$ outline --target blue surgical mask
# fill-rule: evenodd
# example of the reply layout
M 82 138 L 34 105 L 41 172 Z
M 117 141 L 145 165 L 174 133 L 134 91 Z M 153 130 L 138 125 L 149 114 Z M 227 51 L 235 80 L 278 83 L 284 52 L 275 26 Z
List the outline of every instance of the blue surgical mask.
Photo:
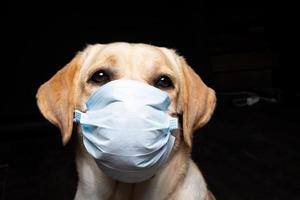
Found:
M 84 145 L 89 154 L 93 156 L 98 166 L 105 174 L 114 179 L 124 182 L 131 183 L 142 182 L 152 177 L 167 161 L 173 147 L 176 138 L 170 134 L 172 130 L 177 128 L 177 119 L 170 116 L 167 111 L 170 104 L 170 100 L 167 93 L 147 84 L 138 81 L 130 80 L 115 80 L 104 85 L 91 95 L 86 102 L 87 110 L 85 113 L 75 110 L 75 121 L 79 122 L 82 129 Z

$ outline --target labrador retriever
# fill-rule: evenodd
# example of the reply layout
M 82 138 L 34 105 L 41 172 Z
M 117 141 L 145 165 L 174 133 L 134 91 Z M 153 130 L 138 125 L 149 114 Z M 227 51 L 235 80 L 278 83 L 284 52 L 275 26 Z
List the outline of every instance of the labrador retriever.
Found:
M 76 162 L 79 179 L 75 199 L 125 200 L 129 199 L 138 200 L 162 200 L 166 199 L 183 200 L 210 200 L 215 198 L 207 188 L 205 181 L 200 171 L 191 158 L 193 132 L 207 123 L 212 115 L 216 102 L 215 92 L 204 84 L 200 78 L 187 63 L 183 57 L 178 55 L 174 50 L 145 44 L 134 44 L 120 42 L 116 43 L 89 45 L 75 56 L 70 62 L 39 88 L 37 95 L 38 106 L 43 116 L 60 129 L 62 136 L 62 141 L 65 145 L 71 138 L 73 128 L 77 131 L 76 140 Z M 85 111 L 87 98 L 100 87 L 108 82 L 119 79 L 127 79 L 140 81 L 153 86 L 168 93 L 171 103 L 168 109 L 168 113 L 177 116 L 180 120 L 180 128 L 171 133 L 176 139 L 172 152 L 166 164 L 151 178 L 143 182 L 134 184 L 121 182 L 112 179 L 102 172 L 84 146 L 82 139 L 82 129 L 73 122 L 74 109 Z

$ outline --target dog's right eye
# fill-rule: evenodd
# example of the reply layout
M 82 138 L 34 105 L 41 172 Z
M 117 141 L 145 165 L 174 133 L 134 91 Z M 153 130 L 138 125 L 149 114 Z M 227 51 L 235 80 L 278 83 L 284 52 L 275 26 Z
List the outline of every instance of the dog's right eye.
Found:
M 110 81 L 111 79 L 110 73 L 105 70 L 98 70 L 100 71 L 95 72 L 91 77 L 89 80 L 89 82 L 99 85 L 102 85 Z

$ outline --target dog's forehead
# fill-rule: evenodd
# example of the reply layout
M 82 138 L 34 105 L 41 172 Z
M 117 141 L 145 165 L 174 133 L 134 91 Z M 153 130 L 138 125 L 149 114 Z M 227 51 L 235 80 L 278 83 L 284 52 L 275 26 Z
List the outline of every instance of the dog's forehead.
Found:
M 102 55 L 106 55 L 108 54 L 123 57 L 128 57 L 137 55 L 144 56 L 149 56 L 149 58 L 159 58 L 163 55 L 161 51 L 159 51 L 158 47 L 152 46 L 153 45 L 141 44 L 119 43 L 114 43 L 106 45 L 105 45 L 102 50 L 100 56 Z
M 147 66 L 156 65 L 168 65 L 168 59 L 160 49 L 160 48 L 155 46 L 144 44 L 117 43 L 111 43 L 113 44 L 101 45 L 94 45 L 87 48 L 84 53 L 86 55 L 82 66 L 82 70 L 86 70 L 88 68 L 94 63 L 99 62 L 103 62 L 112 65 L 132 65 L 130 66 L 139 65 Z

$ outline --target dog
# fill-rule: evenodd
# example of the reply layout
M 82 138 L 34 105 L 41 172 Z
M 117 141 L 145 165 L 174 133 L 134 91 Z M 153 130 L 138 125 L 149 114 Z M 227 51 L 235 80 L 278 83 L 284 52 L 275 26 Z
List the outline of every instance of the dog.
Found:
M 71 138 L 72 130 L 76 130 L 76 164 L 79 179 L 75 196 L 76 200 L 86 199 L 117 200 L 163 200 L 168 199 L 181 200 L 185 199 L 210 200 L 216 199 L 207 188 L 206 183 L 199 169 L 191 159 L 193 133 L 207 123 L 212 116 L 216 103 L 216 98 L 214 90 L 206 86 L 201 79 L 186 62 L 183 56 L 178 55 L 175 50 L 146 44 L 134 44 L 122 42 L 117 43 L 88 45 L 83 51 L 78 52 L 71 61 L 38 89 L 36 97 L 38 106 L 44 117 L 60 129 L 62 136 L 62 143 L 66 144 Z M 126 79 L 139 81 L 148 84 L 166 92 L 170 99 L 169 114 L 176 115 L 179 119 L 180 128 L 171 133 L 176 139 L 171 153 L 166 164 L 158 170 L 154 176 L 147 180 L 140 183 L 126 183 L 117 181 L 107 176 L 104 172 L 100 170 L 92 156 L 86 151 L 82 139 L 83 135 L 80 127 L 73 122 L 74 109 L 85 111 L 87 98 L 100 87 L 113 80 Z

